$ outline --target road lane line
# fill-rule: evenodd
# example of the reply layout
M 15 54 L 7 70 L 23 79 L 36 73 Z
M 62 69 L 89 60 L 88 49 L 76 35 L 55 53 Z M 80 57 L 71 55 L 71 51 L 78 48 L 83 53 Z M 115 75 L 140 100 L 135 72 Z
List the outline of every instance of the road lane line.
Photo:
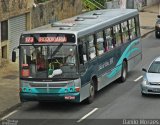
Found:
M 144 77 L 142 76 L 138 77 L 138 78 L 133 81 L 136 82 L 142 78 Z
M 94 108 L 93 110 L 84 116 L 79 120 L 76 122 L 78 123 L 82 121 L 92 114 L 97 110 L 98 110 L 98 108 Z
M 6 119 L 15 113 L 19 111 L 17 110 L 16 110 L 12 112 L 2 118 L 1 119 L 1 120 L 5 120 Z

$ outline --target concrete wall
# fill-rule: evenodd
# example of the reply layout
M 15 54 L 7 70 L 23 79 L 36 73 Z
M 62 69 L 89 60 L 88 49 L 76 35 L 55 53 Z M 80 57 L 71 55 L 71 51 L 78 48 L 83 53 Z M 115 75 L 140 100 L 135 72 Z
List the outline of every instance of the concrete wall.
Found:
M 35 2 L 35 0 L 0 0 L 0 22 L 4 21 L 5 20 L 9 20 L 10 18 L 18 16 L 22 14 L 26 14 L 26 26 L 27 30 L 29 30 L 33 28 L 38 27 L 42 25 L 48 24 L 50 20 L 54 20 L 53 21 L 57 20 L 61 20 L 61 19 L 70 17 L 78 14 L 82 12 L 82 4 L 81 0 L 51 0 L 45 3 L 41 3 L 37 5 L 33 2 Z M 1 38 L 0 41 L 0 65 L 1 67 L 2 57 L 1 59 L 2 51 L 2 46 L 7 46 L 7 50 L 9 47 L 9 43 L 10 41 L 8 40 L 1 42 Z M 6 54 L 9 55 L 9 51 L 8 49 Z M 0 38 L 1 36 L 1 31 L 0 32 Z M 0 29 L 1 30 L 1 27 Z
M 160 3 L 160 0 L 147 0 L 147 5 L 149 6 L 153 5 L 157 3 Z
M 31 1 L 33 2 L 34 0 L 0 0 L 0 25 L 2 21 L 8 20 L 13 17 L 15 17 L 22 14 L 28 13 L 30 11 L 30 7 L 27 6 L 31 3 Z M 4 57 L 6 57 L 5 59 L 7 58 L 8 60 L 9 50 L 9 42 L 11 41 L 7 40 L 6 40 L 2 42 L 1 42 L 1 37 L 0 40 L 0 67 L 2 64 L 2 46 L 5 53 L 3 53 Z M 0 38 L 1 36 L 1 31 L 0 32 Z M 1 30 L 1 27 L 0 29 Z
M 37 7 L 33 7 L 31 15 L 31 21 L 32 25 L 31 23 L 32 28 L 34 28 L 38 27 L 42 25 L 48 24 L 50 21 L 54 21 L 52 22 L 59 20 L 73 16 L 81 13 L 82 11 L 82 4 L 81 0 L 53 0 L 49 1 L 45 3 L 41 3 L 37 5 L 35 6 Z
M 1 22 L 0 25 L 0 67 L 1 65 L 1 55 L 2 57 L 1 48 Z
M 0 0 L 0 21 L 7 20 L 7 19 L 15 16 L 20 15 L 29 11 L 28 4 L 30 1 L 31 0 Z

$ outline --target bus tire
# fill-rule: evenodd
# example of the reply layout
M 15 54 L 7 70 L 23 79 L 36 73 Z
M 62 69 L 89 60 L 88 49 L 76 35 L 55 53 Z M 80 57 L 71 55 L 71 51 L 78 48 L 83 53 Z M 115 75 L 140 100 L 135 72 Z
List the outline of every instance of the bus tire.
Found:
M 122 83 L 126 81 L 127 75 L 127 65 L 126 61 L 123 61 L 121 73 L 120 82 Z
M 87 104 L 91 104 L 94 100 L 95 94 L 95 85 L 93 81 L 92 80 L 90 86 L 89 90 L 89 94 L 90 94 L 88 98 L 86 100 Z

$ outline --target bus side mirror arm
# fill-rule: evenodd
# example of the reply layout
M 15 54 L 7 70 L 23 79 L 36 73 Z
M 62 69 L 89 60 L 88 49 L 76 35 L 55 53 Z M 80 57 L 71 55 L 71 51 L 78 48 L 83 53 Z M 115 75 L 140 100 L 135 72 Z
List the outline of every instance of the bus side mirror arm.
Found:
M 14 50 L 19 49 L 19 46 L 18 46 L 14 48 L 12 52 L 12 62 L 16 62 L 16 51 Z

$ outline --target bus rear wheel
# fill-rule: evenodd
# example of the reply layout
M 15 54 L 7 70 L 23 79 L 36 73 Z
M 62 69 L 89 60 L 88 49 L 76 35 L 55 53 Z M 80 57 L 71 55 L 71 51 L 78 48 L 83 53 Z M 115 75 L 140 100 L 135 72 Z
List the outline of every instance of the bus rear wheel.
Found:
M 89 90 L 89 94 L 90 94 L 88 98 L 86 100 L 87 104 L 91 104 L 94 100 L 95 94 L 95 86 L 93 81 L 92 80 L 90 86 Z
M 122 83 L 126 81 L 127 75 L 127 65 L 126 61 L 123 61 L 121 73 L 120 82 Z

